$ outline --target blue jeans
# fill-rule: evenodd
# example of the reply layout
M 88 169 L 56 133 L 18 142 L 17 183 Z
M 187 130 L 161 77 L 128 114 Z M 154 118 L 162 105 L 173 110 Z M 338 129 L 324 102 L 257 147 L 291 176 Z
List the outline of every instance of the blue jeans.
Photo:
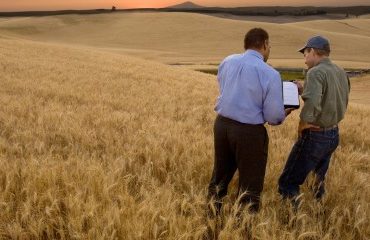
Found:
M 293 146 L 282 174 L 279 179 L 279 193 L 285 198 L 293 198 L 299 195 L 299 188 L 304 182 L 308 174 L 312 171 L 314 171 L 316 178 L 314 189 L 315 198 L 320 199 L 325 192 L 324 181 L 329 165 L 331 156 L 339 144 L 339 131 L 337 127 L 329 130 L 317 131 L 313 131 L 309 129 L 305 129 L 302 134 L 302 135 Z

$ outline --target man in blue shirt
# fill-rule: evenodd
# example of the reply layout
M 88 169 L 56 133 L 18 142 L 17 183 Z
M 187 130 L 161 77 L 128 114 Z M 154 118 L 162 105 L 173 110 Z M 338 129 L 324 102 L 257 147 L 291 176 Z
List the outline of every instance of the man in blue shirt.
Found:
M 284 109 L 281 77 L 279 73 L 266 63 L 270 53 L 269 37 L 267 32 L 260 28 L 254 28 L 247 33 L 244 40 L 244 45 L 246 52 L 229 56 L 223 60 L 219 67 L 218 80 L 220 92 L 215 109 L 218 114 L 214 126 L 214 138 L 215 156 L 213 173 L 208 190 L 208 197 L 215 205 L 217 215 L 222 207 L 222 199 L 227 193 L 228 185 L 237 169 L 239 172 L 239 186 L 240 202 L 242 206 L 250 203 L 250 212 L 258 212 L 260 203 L 260 194 L 263 188 L 264 179 L 268 153 L 268 136 L 264 124 L 277 125 L 281 124 L 292 109 Z

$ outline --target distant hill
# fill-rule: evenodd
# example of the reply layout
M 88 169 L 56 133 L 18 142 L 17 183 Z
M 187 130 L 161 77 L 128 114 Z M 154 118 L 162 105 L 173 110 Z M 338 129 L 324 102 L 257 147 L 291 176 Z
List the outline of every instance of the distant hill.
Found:
M 0 12 L 0 17 L 21 17 L 36 16 L 52 16 L 59 15 L 78 14 L 82 14 L 80 15 L 89 14 L 95 14 L 106 13 L 115 12 L 110 9 L 91 9 L 89 10 L 65 10 L 45 11 L 32 11 L 12 12 Z
M 176 9 L 196 9 L 203 8 L 205 7 L 196 4 L 190 1 L 185 2 L 180 4 L 167 7 L 167 8 Z
M 188 12 L 206 14 L 229 14 L 239 16 L 293 16 L 297 17 L 304 16 L 310 16 L 332 14 L 339 14 L 360 16 L 370 14 L 370 6 L 333 7 L 278 7 L 274 6 L 266 7 L 235 7 L 231 8 L 211 7 L 205 7 L 189 1 L 183 3 L 163 8 L 148 8 L 126 9 L 115 9 L 113 12 L 112 9 L 101 9 L 79 10 L 69 10 L 47 11 L 36 11 L 14 12 L 0 12 L 0 17 L 38 16 L 47 16 L 71 14 L 96 14 L 114 12 L 134 12 L 138 11 L 143 12 Z
M 311 16 L 315 15 L 336 14 L 345 14 L 354 15 L 358 16 L 368 14 L 370 13 L 370 6 L 362 6 L 340 7 L 285 7 L 267 6 L 265 7 L 240 7 L 230 8 L 212 7 L 190 8 L 175 8 L 171 7 L 160 9 L 161 11 L 178 12 L 192 12 L 210 14 L 219 13 L 246 16 L 281 16 L 285 15 L 294 16 Z

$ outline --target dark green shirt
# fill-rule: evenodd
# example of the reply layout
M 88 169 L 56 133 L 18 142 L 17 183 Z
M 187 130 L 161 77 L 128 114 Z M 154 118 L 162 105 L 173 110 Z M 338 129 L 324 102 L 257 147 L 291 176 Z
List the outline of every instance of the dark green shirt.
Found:
M 302 96 L 304 103 L 300 116 L 303 121 L 322 127 L 331 127 L 339 123 L 344 117 L 345 112 L 347 108 L 350 88 L 350 83 L 345 71 L 341 68 L 331 62 L 330 58 L 324 58 L 319 64 L 310 69 L 307 73 Z

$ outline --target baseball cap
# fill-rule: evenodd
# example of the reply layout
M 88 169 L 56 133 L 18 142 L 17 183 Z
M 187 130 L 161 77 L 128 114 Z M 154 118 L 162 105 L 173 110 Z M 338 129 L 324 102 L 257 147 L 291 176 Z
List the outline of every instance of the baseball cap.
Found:
M 315 36 L 311 38 L 307 41 L 307 42 L 305 46 L 298 50 L 298 52 L 304 53 L 304 50 L 307 48 L 313 48 L 325 50 L 330 51 L 330 45 L 328 39 L 325 38 L 321 36 Z

